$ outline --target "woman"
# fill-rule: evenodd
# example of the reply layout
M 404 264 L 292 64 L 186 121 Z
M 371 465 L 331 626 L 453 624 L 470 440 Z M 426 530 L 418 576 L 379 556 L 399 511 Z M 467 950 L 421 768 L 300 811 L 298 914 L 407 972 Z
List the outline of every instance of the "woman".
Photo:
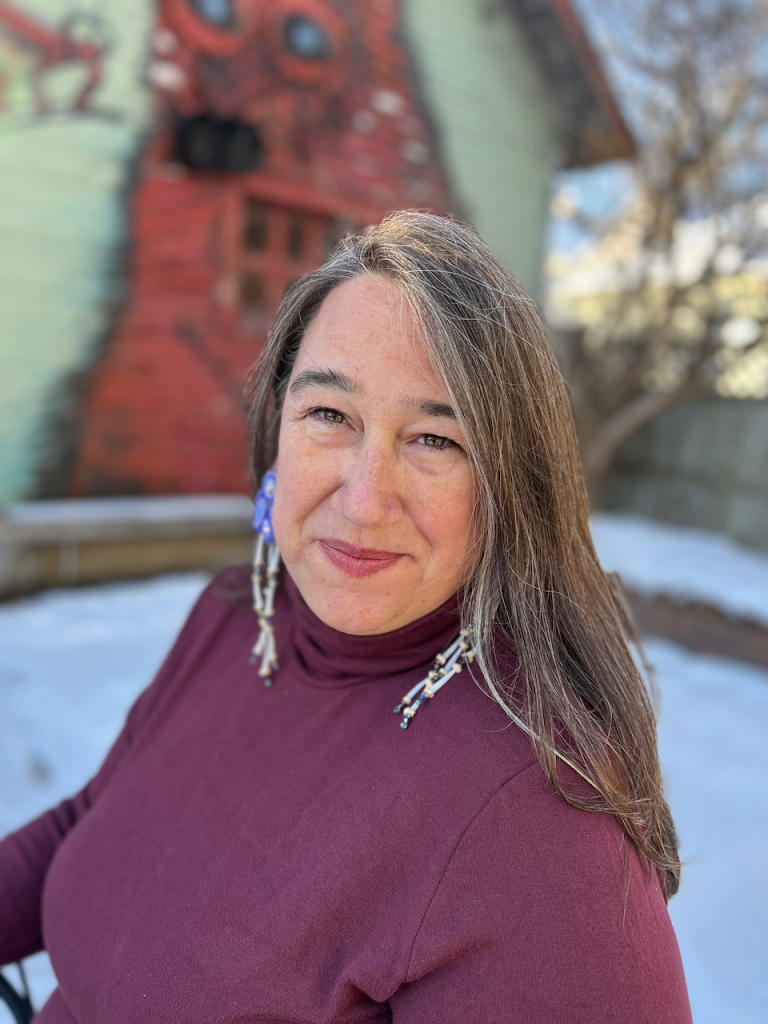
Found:
M 0 963 L 48 948 L 60 985 L 38 1018 L 41 1024 L 145 1021 L 386 1022 L 401 1024 L 690 1022 L 684 977 L 665 902 L 680 874 L 674 831 L 662 793 L 651 705 L 628 650 L 622 613 L 593 552 L 567 397 L 532 303 L 493 252 L 465 224 L 425 214 L 398 213 L 364 236 L 345 241 L 321 269 L 292 286 L 283 303 L 250 390 L 255 474 L 266 474 L 258 502 L 254 612 L 235 597 L 248 578 L 240 569 L 223 575 L 201 597 L 155 682 L 138 700 L 98 776 L 79 794 L 0 844 Z

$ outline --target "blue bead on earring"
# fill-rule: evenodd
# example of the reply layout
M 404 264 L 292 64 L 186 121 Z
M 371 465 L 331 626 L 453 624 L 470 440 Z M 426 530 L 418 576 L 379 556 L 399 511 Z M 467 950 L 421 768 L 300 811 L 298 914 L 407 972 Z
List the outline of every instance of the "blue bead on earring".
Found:
M 263 476 L 260 488 L 256 496 L 254 509 L 253 526 L 255 532 L 264 538 L 267 545 L 274 544 L 275 540 L 272 522 L 272 513 L 276 484 L 276 475 L 274 470 L 269 470 Z
M 277 657 L 272 620 L 274 612 L 274 600 L 280 565 L 280 554 L 275 538 L 272 520 L 272 512 L 276 486 L 276 473 L 270 469 L 263 477 L 255 501 L 253 527 L 257 534 L 252 575 L 253 607 L 259 618 L 260 634 L 253 648 L 250 660 L 253 665 L 261 657 L 259 674 L 264 680 L 265 686 L 272 686 L 271 673 L 279 668 Z M 263 572 L 266 560 L 266 587 L 264 588 Z

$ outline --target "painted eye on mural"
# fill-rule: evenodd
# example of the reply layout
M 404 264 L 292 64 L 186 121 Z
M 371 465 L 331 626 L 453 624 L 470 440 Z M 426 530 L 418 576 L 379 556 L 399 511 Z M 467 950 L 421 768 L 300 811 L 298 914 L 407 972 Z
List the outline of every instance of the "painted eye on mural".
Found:
M 191 7 L 198 15 L 210 24 L 219 28 L 228 28 L 234 24 L 235 18 L 232 0 L 188 0 Z
M 330 38 L 324 29 L 314 21 L 304 16 L 294 15 L 286 18 L 284 25 L 284 38 L 287 49 L 294 55 L 304 59 L 321 61 L 328 60 L 333 52 Z

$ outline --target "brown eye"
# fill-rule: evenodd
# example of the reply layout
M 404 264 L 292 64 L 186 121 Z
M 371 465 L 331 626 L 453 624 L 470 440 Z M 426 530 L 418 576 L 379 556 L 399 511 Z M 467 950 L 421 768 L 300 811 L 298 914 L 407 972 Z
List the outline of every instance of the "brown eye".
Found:
M 324 420 L 335 423 L 343 423 L 344 419 L 343 415 L 331 409 L 323 409 L 318 411 Z
M 447 446 L 451 443 L 448 438 L 427 434 L 422 435 L 424 445 L 436 448 L 442 448 Z

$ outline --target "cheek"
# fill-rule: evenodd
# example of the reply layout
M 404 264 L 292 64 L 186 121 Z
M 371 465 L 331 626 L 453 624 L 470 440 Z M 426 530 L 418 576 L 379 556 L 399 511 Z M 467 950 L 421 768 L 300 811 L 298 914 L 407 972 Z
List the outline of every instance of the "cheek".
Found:
M 273 514 L 273 521 L 278 545 L 287 551 L 298 542 L 303 523 L 328 494 L 331 475 L 325 460 L 320 456 L 316 447 L 308 443 L 303 431 L 300 437 L 295 437 L 295 432 L 290 428 L 282 434 L 277 466 L 277 483 Z
M 439 561 L 458 568 L 473 545 L 475 531 L 473 515 L 475 495 L 471 473 L 448 484 L 431 485 L 424 488 L 413 506 L 414 517 L 420 530 L 428 539 Z

